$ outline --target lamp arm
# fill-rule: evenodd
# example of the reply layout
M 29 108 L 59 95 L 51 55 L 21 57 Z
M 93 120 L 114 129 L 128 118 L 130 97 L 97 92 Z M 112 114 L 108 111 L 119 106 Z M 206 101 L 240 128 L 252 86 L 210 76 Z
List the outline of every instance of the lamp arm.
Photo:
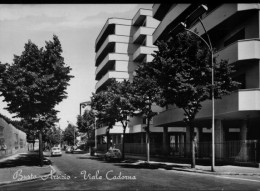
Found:
M 205 27 L 201 19 L 199 18 L 198 17 L 200 24 L 201 22 L 201 24 L 208 39 L 208 42 L 212 53 L 213 55 L 213 50 L 210 38 L 206 29 L 205 28 Z
M 211 49 L 211 44 L 210 44 L 200 36 L 191 30 L 186 28 L 185 29 L 185 30 L 190 32 L 197 36 L 199 38 L 205 43 L 212 54 L 213 54 L 212 47 Z

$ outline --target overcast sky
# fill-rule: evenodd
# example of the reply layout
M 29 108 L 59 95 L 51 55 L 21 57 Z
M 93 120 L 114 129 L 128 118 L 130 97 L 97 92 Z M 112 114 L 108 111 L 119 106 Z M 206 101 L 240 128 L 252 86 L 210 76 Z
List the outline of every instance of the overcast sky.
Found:
M 68 125 L 67 121 L 76 125 L 76 118 L 79 113 L 79 103 L 90 100 L 92 94 L 95 90 L 95 50 L 94 52 L 95 41 L 100 31 L 108 18 L 113 17 L 132 19 L 136 12 L 141 8 L 151 9 L 153 4 L 63 4 L 43 4 L 39 5 L 33 4 L 24 4 L 14 5 L 0 4 L 0 61 L 3 63 L 12 63 L 14 55 L 20 55 L 24 49 L 24 45 L 29 39 L 39 47 L 45 47 L 45 41 L 52 40 L 53 34 L 58 36 L 63 49 L 63 56 L 66 64 L 72 68 L 71 74 L 75 76 L 70 82 L 70 86 L 67 88 L 68 98 L 62 101 L 56 108 L 59 112 L 58 116 L 60 119 L 59 125 L 63 130 Z M 3 97 L 0 97 L 0 113 L 10 118 L 13 116 L 4 109 L 7 105 L 3 101 Z

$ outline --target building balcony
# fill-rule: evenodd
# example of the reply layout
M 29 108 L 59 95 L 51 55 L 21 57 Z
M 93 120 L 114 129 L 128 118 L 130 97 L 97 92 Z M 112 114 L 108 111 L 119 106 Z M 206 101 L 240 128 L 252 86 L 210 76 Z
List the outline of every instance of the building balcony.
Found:
M 130 25 L 132 24 L 132 20 L 130 19 L 113 18 L 112 18 L 109 18 L 106 22 L 98 36 L 95 43 L 95 51 L 97 51 L 103 43 L 107 37 L 107 36 L 111 34 L 115 34 L 115 25 Z
M 139 10 L 133 18 L 132 23 L 132 25 L 141 26 L 142 26 L 145 21 L 147 16 L 151 16 L 152 18 L 152 11 L 147 9 L 139 9 Z
M 153 53 L 155 53 L 153 52 L 158 50 L 158 48 L 156 47 L 151 47 L 141 46 L 134 52 L 133 57 L 133 61 L 139 62 L 143 60 L 147 55 L 151 55 Z
M 258 39 L 247 39 L 243 40 L 240 40 L 229 45 L 216 53 L 217 58 L 220 59 L 226 59 L 230 62 L 228 63 L 234 63 L 234 62 L 246 60 L 251 59 L 260 59 L 260 40 Z
M 109 133 L 112 134 L 123 134 L 123 129 L 121 124 L 120 123 L 116 123 L 118 124 L 114 125 L 112 129 L 110 129 Z M 104 135 L 102 136 L 106 135 L 106 128 L 107 130 L 108 126 L 103 126 L 105 127 L 98 128 L 96 131 L 97 135 L 96 133 L 97 136 L 102 135 Z M 125 133 L 129 133 L 129 129 L 127 126 L 126 131 Z
M 162 22 L 160 23 L 156 29 L 153 34 L 153 42 L 155 45 L 155 42 L 161 38 L 163 36 L 168 35 L 169 31 L 170 33 L 170 29 L 168 30 L 170 24 L 181 15 L 182 12 L 189 8 L 190 4 L 176 4 L 171 6 L 173 6 L 169 12 L 165 15 L 160 16 L 158 11 L 153 13 L 156 19 L 160 20 L 163 18 Z M 167 7 L 165 6 L 159 5 L 155 7 L 158 10 L 162 10 L 166 9 L 168 11 L 167 9 L 169 9 L 171 5 L 164 4 L 168 6 Z M 167 34 L 165 34 L 166 32 Z
M 103 52 L 105 52 L 106 49 L 109 44 L 119 42 L 124 43 L 128 43 L 132 41 L 132 38 L 128 36 L 124 36 L 112 35 L 108 35 L 106 39 L 103 43 L 101 47 L 97 50 L 96 57 L 96 58 L 100 56 L 99 55 Z
M 97 90 L 102 86 L 107 85 L 109 83 L 110 79 L 129 79 L 129 74 L 126 72 L 109 71 L 108 71 L 96 84 L 95 89 Z
M 210 12 L 202 20 L 203 23 L 208 32 L 209 31 L 220 24 L 226 22 L 224 21 L 228 21 L 225 27 L 232 25 L 232 23 L 237 22 L 244 16 L 241 15 L 246 14 L 247 9 L 248 10 L 254 10 L 252 9 L 258 10 L 260 9 L 260 5 L 256 3 L 246 4 L 236 4 L 234 3 L 230 4 L 223 4 Z M 196 29 L 199 35 L 203 35 L 205 32 L 201 24 L 202 23 L 197 22 L 191 29 L 191 30 L 195 30 Z
M 95 73 L 96 77 L 96 80 L 100 80 L 98 79 L 97 78 L 98 76 L 96 75 L 100 75 L 98 74 L 104 70 L 104 69 L 109 68 L 110 65 L 114 63 L 114 61 L 119 60 L 123 61 L 132 62 L 132 55 L 123 54 L 115 53 L 108 53 L 106 57 L 103 60 L 98 66 L 96 69 Z
M 100 55 L 96 55 L 96 64 L 94 65 L 99 66 L 101 64 L 108 54 L 112 53 L 121 54 L 132 55 L 135 49 L 136 49 L 136 45 L 135 45 L 131 43 L 112 42 L 107 44 L 109 45 L 107 46 L 106 47 L 106 51 L 101 52 L 101 54 Z
M 139 28 L 134 34 L 133 38 L 133 42 L 137 44 L 141 44 L 145 39 L 147 35 L 153 36 L 152 35 L 155 29 L 153 28 L 143 27 L 139 27 Z
M 221 99 L 215 100 L 215 117 L 221 119 L 229 120 L 234 119 L 243 119 L 248 115 L 255 116 L 259 115 L 260 107 L 260 89 L 241 89 L 236 92 L 232 93 L 231 95 L 225 96 Z M 173 109 L 166 110 L 160 113 L 154 117 L 154 126 L 162 126 L 166 125 L 173 126 L 178 125 L 183 122 L 184 117 L 184 113 L 182 109 L 175 107 L 171 108 Z M 210 99 L 202 103 L 202 108 L 197 115 L 195 120 L 210 120 L 212 117 L 212 103 Z

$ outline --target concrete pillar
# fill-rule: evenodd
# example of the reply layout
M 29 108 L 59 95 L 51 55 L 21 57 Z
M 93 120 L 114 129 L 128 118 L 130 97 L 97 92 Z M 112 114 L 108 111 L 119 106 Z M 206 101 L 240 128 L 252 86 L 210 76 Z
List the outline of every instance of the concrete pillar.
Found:
M 139 133 L 141 134 L 141 144 L 145 144 L 144 143 L 143 133 Z
M 184 135 L 185 134 L 181 133 L 180 138 L 180 156 L 183 156 L 184 154 L 185 143 L 184 142 Z
M 246 119 L 242 121 L 242 124 L 240 130 L 241 144 L 241 146 L 239 154 L 237 158 L 239 158 L 239 160 L 246 161 L 248 160 L 247 147 L 247 142 L 246 144 L 247 137 L 247 133 L 248 129 L 247 124 L 248 121 Z
M 224 157 L 224 131 L 223 127 L 222 120 L 218 119 L 215 122 L 215 157 L 218 159 L 220 159 Z
M 190 138 L 191 140 L 190 135 L 190 131 L 191 131 L 190 127 L 186 127 L 186 134 L 185 149 L 186 147 L 185 152 L 185 156 L 190 157 L 191 155 L 191 142 Z
M 166 155 L 168 155 L 169 151 L 169 147 L 168 134 L 168 128 L 169 127 L 165 126 L 163 128 L 163 153 Z
M 247 130 L 248 132 L 247 125 L 247 120 L 243 120 L 242 125 L 240 131 L 240 136 L 242 141 L 248 140 L 247 139 Z

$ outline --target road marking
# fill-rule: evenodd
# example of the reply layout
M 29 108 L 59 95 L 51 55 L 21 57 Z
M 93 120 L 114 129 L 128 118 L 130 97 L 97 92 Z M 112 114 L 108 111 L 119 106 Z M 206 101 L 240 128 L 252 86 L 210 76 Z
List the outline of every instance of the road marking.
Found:
M 249 179 L 239 178 L 230 177 L 222 176 L 218 176 L 216 177 L 229 179 L 240 180 L 249 181 L 256 182 L 260 182 L 260 180 Z

